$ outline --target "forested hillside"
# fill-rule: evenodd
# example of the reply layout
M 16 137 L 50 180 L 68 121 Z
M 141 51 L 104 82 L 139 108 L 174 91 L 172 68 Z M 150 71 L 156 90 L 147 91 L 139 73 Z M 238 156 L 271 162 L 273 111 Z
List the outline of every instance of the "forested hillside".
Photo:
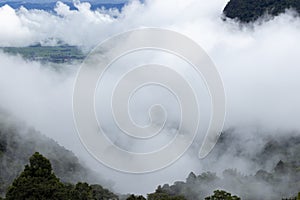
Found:
M 233 19 L 237 19 L 241 21 L 242 22 L 249 22 L 254 21 L 263 16 L 264 15 L 268 14 L 270 16 L 276 16 L 280 14 L 285 12 L 288 9 L 292 9 L 300 13 L 300 0 L 230 0 L 224 9 L 224 15 L 229 18 Z
M 221 174 L 217 174 L 213 171 L 203 173 L 199 175 L 190 173 L 185 182 L 177 182 L 172 185 L 163 185 L 157 189 L 173 195 L 183 195 L 188 199 L 202 199 L 217 189 L 223 189 L 231 192 L 242 198 L 251 200 L 260 199 L 269 200 L 285 198 L 294 198 L 300 190 L 300 162 L 299 158 L 300 152 L 300 137 L 298 132 L 279 132 L 265 133 L 258 131 L 258 133 L 253 130 L 249 132 L 241 129 L 231 129 L 224 132 L 218 142 L 214 149 L 207 158 L 209 161 L 207 167 L 221 164 L 226 167 Z M 246 174 L 241 172 L 237 163 L 242 163 L 256 169 L 252 174 Z M 229 165 L 224 165 L 225 161 Z
M 100 182 L 101 176 L 90 170 L 80 163 L 76 156 L 70 151 L 61 146 L 51 139 L 32 129 L 27 127 L 17 120 L 1 111 L 0 114 L 0 196 L 4 194 L 8 187 L 24 168 L 24 165 L 28 163 L 29 157 L 36 151 L 40 152 L 51 160 L 55 174 L 64 182 L 75 183 L 79 181 Z

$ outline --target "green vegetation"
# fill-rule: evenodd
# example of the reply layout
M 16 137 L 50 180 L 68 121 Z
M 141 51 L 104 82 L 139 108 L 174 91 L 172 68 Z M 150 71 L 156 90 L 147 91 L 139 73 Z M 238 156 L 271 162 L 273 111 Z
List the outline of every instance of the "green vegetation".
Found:
M 163 193 L 153 193 L 148 195 L 148 200 L 185 200 L 187 199 L 183 196 L 171 196 L 167 194 Z
M 147 199 L 142 196 L 141 195 L 137 196 L 133 194 L 129 196 L 126 200 L 145 200 Z
M 99 185 L 90 185 L 84 182 L 79 182 L 74 185 L 70 183 L 63 183 L 54 173 L 50 161 L 39 153 L 37 152 L 30 157 L 28 166 L 27 164 L 23 171 L 13 182 L 9 187 L 6 193 L 6 196 L 4 200 L 25 200 L 23 199 L 36 200 L 42 199 L 45 200 L 117 200 L 120 198 L 108 190 Z M 204 198 L 199 194 L 191 194 L 194 190 L 191 188 L 195 186 L 200 193 L 202 191 L 197 182 L 203 182 L 204 185 L 218 179 L 215 174 L 206 173 L 198 176 L 191 172 L 187 179 L 186 183 L 182 182 L 178 182 L 173 186 L 159 186 L 154 193 L 148 194 L 147 200 L 186 200 L 188 199 L 193 200 L 203 199 L 208 200 L 238 200 L 242 199 L 223 190 L 216 190 L 213 195 Z M 126 198 L 126 200 L 146 200 L 143 196 L 136 196 L 133 194 Z M 297 197 L 288 199 L 289 200 L 300 200 L 300 192 Z M 237 171 L 231 171 L 226 173 L 233 175 Z M 230 181 L 226 180 L 226 184 L 230 184 Z M 237 181 L 241 183 L 241 179 Z M 248 199 L 253 199 L 250 196 Z M 181 195 L 176 193 L 182 193 Z
M 33 45 L 35 46 L 23 47 L 6 47 L 0 48 L 6 53 L 7 53 L 15 55 L 20 55 L 24 58 L 28 60 L 32 60 L 44 62 L 61 63 L 66 63 L 74 61 L 79 61 L 84 60 L 85 56 L 81 50 L 78 47 L 74 46 L 65 45 L 55 46 L 49 46 Z
M 54 174 L 49 160 L 48 160 L 38 153 L 35 153 L 30 159 L 30 165 L 26 165 L 24 170 L 19 177 L 15 179 L 13 183 L 8 189 L 6 196 L 6 200 L 12 200 L 35 199 L 62 199 L 64 192 L 64 186 Z
M 147 200 L 186 200 L 186 198 L 184 196 L 180 195 L 173 195 L 169 194 L 162 190 L 161 186 L 159 186 L 154 193 L 148 194 L 147 196 Z M 125 200 L 146 200 L 146 198 L 140 195 L 141 196 L 137 196 L 133 194 L 132 194 Z
M 8 189 L 5 200 L 22 200 L 26 199 L 39 200 L 41 199 L 46 200 L 63 200 L 67 199 L 78 200 L 105 200 L 112 199 L 110 200 L 118 199 L 118 197 L 109 191 L 104 189 L 100 186 L 90 186 L 90 184 L 78 182 L 75 186 L 67 183 L 65 184 L 60 181 L 53 172 L 50 161 L 44 157 L 40 154 L 36 152 L 33 156 L 30 157 L 30 164 L 25 166 L 25 168 L 21 175 L 14 180 L 12 184 Z
M 206 199 L 204 200 L 240 200 L 242 199 L 234 195 L 233 197 L 230 193 L 229 193 L 225 191 L 221 190 L 216 190 L 212 196 L 204 198 Z
M 300 0 L 230 0 L 230 1 L 226 6 L 224 9 L 223 13 L 224 13 L 226 17 L 239 20 L 242 22 L 249 22 L 254 21 L 266 14 L 270 15 L 271 16 L 277 16 L 282 13 L 284 13 L 286 9 L 293 9 L 299 13 L 300 13 Z
M 30 157 L 30 161 L 23 171 L 13 182 L 9 187 L 6 193 L 5 200 L 22 200 L 26 199 L 37 200 L 43 199 L 44 200 L 115 200 L 119 199 L 117 195 L 114 194 L 108 190 L 99 185 L 90 185 L 86 183 L 79 182 L 75 185 L 69 183 L 65 183 L 61 182 L 59 178 L 57 178 L 52 169 L 50 161 L 39 153 L 37 152 Z M 148 195 L 148 200 L 187 200 L 182 196 L 173 196 L 162 192 L 162 190 L 157 190 L 156 192 Z M 142 196 L 130 195 L 126 200 L 147 200 Z
M 166 192 L 160 187 L 162 186 L 158 186 L 158 187 L 154 193 L 148 194 L 148 200 L 186 200 L 186 198 L 182 195 L 173 195 Z

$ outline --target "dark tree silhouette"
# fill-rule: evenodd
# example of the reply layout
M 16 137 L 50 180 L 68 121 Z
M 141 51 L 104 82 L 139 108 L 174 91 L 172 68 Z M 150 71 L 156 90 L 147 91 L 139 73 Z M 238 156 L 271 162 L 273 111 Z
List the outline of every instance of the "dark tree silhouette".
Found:
M 49 160 L 37 152 L 30 157 L 30 161 L 29 165 L 26 165 L 24 170 L 19 177 L 16 178 L 8 189 L 6 196 L 6 200 L 73 200 L 116 200 L 119 198 L 117 196 L 108 190 L 99 185 L 90 185 L 87 183 L 78 182 L 75 186 L 71 184 L 67 183 L 62 183 L 56 176 L 53 172 L 51 164 Z
M 221 190 L 216 190 L 212 196 L 204 198 L 206 199 L 204 200 L 240 200 L 240 198 L 236 196 L 233 196 L 229 193 L 225 191 Z
M 136 196 L 133 194 L 132 194 L 125 200 L 146 200 L 146 198 L 144 198 L 144 197 L 140 195 L 141 196 Z
M 24 170 L 19 177 L 14 180 L 12 185 L 8 189 L 6 196 L 6 200 L 13 200 L 36 199 L 60 199 L 64 198 L 64 191 L 65 187 L 54 174 L 49 160 L 44 157 L 40 154 L 36 152 L 30 159 L 30 164 L 25 166 Z
M 265 14 L 268 14 L 272 16 L 276 16 L 280 14 L 285 12 L 286 9 L 293 9 L 300 13 L 300 1 L 298 0 L 230 0 L 230 1 L 226 6 L 223 11 L 226 17 L 234 19 L 237 19 L 243 22 L 249 22 L 257 20 L 257 19 Z

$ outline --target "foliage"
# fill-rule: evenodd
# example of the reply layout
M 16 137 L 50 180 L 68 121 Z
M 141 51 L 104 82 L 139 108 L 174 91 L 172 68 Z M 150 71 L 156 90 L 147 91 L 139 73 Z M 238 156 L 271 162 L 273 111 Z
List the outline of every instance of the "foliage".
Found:
M 24 170 L 19 177 L 16 178 L 8 189 L 6 196 L 6 200 L 22 200 L 26 199 L 31 200 L 63 200 L 67 199 L 78 200 L 107 200 L 109 199 L 114 200 L 118 199 L 118 197 L 106 189 L 105 189 L 98 185 L 94 185 L 90 186 L 89 184 L 80 182 L 75 185 L 60 182 L 53 172 L 51 164 L 49 160 L 37 152 L 30 157 L 30 161 L 29 165 L 26 165 Z
M 266 14 L 268 14 L 272 16 L 276 16 L 280 14 L 285 12 L 286 9 L 293 9 L 300 13 L 300 1 L 298 0 L 244 0 L 230 0 L 230 1 L 226 6 L 223 11 L 226 17 L 234 19 L 237 19 L 243 22 L 249 22 L 257 20 L 260 17 Z
M 100 185 L 94 184 L 96 185 L 91 185 L 93 199 L 96 200 L 113 200 L 118 199 L 118 196 L 113 193 L 107 189 L 104 188 Z
M 125 200 L 145 200 L 147 199 L 142 196 L 140 195 L 138 196 L 134 196 L 136 195 L 132 194 Z
M 184 196 L 180 195 L 172 195 L 165 192 L 164 191 L 161 186 L 158 186 L 158 187 L 154 193 L 148 194 L 148 198 L 146 199 L 151 200 L 186 200 L 186 198 Z
M 39 153 L 35 153 L 30 159 L 30 165 L 26 165 L 24 170 L 19 177 L 15 179 L 13 183 L 8 189 L 6 196 L 6 200 L 13 200 L 36 199 L 62 199 L 64 196 L 64 186 L 54 174 L 49 160 L 44 157 Z
M 148 195 L 148 200 L 185 200 L 187 199 L 183 196 L 171 196 L 165 193 L 153 193 Z
M 234 195 L 233 197 L 230 193 L 229 193 L 225 191 L 221 190 L 216 190 L 212 196 L 204 198 L 206 199 L 204 200 L 240 200 L 240 198 Z

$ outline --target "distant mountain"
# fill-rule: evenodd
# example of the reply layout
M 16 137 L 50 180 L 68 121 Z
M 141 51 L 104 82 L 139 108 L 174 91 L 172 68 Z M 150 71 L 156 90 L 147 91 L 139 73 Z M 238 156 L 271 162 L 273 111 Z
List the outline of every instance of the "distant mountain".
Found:
M 59 0 L 51 0 L 47 1 L 43 0 L 27 0 L 23 1 L 17 0 L 5 0 L 0 2 L 0 7 L 6 5 L 6 4 L 12 7 L 12 8 L 17 9 L 21 7 L 22 6 L 26 8 L 27 9 L 37 9 L 41 10 L 52 11 L 56 6 L 56 2 Z M 121 10 L 127 2 L 127 1 L 120 0 L 106 1 L 86 0 L 80 2 L 89 2 L 91 5 L 91 9 L 94 10 L 104 7 L 106 9 L 117 8 L 115 9 Z M 62 2 L 69 6 L 71 10 L 75 10 L 77 9 L 74 5 L 73 1 L 71 0 L 64 0 L 60 2 Z
M 2 2 L 8 3 L 12 2 L 29 3 L 37 3 L 41 4 L 60 1 L 63 2 L 67 2 L 71 3 L 75 0 L 2 0 Z M 93 3 L 110 4 L 116 4 L 125 3 L 129 1 L 127 0 L 83 0 L 80 2 L 89 2 Z
M 267 14 L 270 16 L 276 16 L 286 11 L 286 9 L 292 9 L 299 13 L 300 13 L 300 0 L 230 0 L 224 9 L 223 12 L 226 17 L 233 19 L 238 19 L 239 21 L 248 23 L 249 22 L 254 21 L 263 16 Z

